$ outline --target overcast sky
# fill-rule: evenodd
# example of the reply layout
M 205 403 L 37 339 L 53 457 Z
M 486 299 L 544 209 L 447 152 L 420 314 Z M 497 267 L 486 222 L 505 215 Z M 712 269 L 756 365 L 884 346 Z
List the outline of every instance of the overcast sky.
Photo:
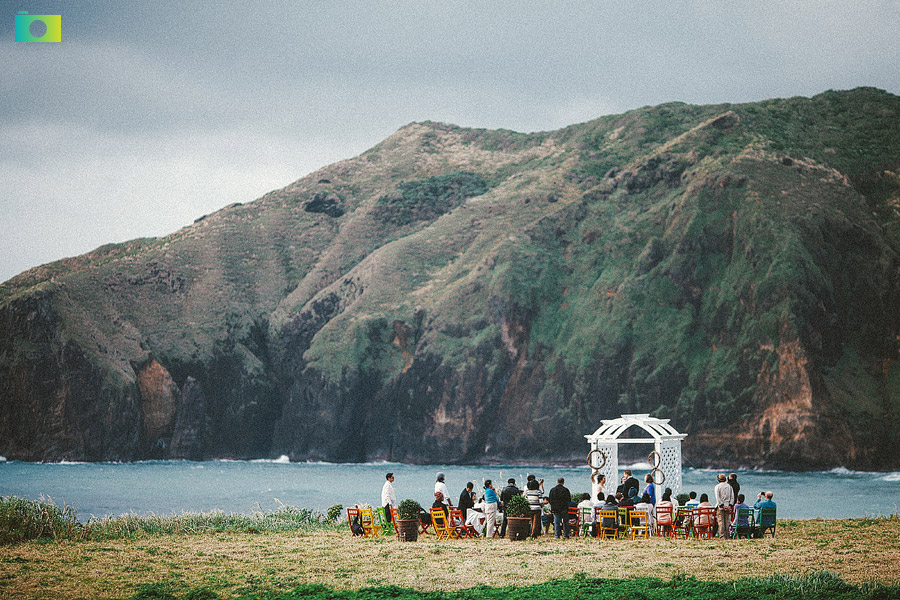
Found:
M 370 2 L 236 2 L 151 0 L 118 2 L 0 0 L 0 282 L 30 267 L 137 237 L 165 235 L 231 202 L 247 202 L 330 163 L 359 154 L 409 122 L 426 120 L 523 131 L 548 130 L 633 108 L 675 100 L 693 103 L 741 102 L 873 85 L 900 95 L 900 4 L 897 0 L 756 2 L 735 0 L 454 2 L 448 1 Z M 62 15 L 62 43 L 13 43 L 15 11 Z

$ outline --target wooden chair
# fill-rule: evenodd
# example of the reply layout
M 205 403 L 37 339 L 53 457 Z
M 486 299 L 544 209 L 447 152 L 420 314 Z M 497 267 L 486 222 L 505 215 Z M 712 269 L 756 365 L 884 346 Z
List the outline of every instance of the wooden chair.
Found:
M 693 510 L 693 533 L 695 538 L 712 539 L 716 526 L 716 511 L 715 507 L 709 506 L 699 506 Z
M 444 539 L 448 540 L 455 537 L 455 530 L 450 527 L 446 514 L 442 508 L 431 508 L 431 518 L 438 540 Z
M 454 537 L 463 538 L 472 538 L 477 537 L 477 531 L 472 525 L 466 525 L 462 510 L 458 508 L 452 507 L 450 509 L 450 526 L 454 529 L 456 536 Z
M 390 520 L 394 531 L 399 540 L 399 529 L 397 525 L 397 508 L 394 507 L 390 507 Z
M 360 508 L 359 513 L 360 521 L 364 532 L 363 537 L 370 538 L 380 537 L 381 533 L 381 526 L 376 523 L 372 508 Z
M 732 526 L 732 537 L 737 539 L 744 537 L 748 539 L 752 537 L 754 528 L 753 519 L 753 510 L 749 508 L 737 508 L 736 518 Z
M 630 536 L 633 541 L 637 537 L 642 537 L 649 540 L 650 531 L 648 510 L 636 510 L 632 509 L 629 514 L 629 526 Z
M 618 523 L 620 531 L 623 536 L 628 534 L 629 518 L 629 514 L 632 507 L 620 507 L 617 509 L 618 515 Z
M 674 521 L 673 516 L 673 506 L 657 506 L 656 532 L 657 536 L 667 537 L 671 537 L 675 535 Z
M 580 508 L 570 506 L 568 509 L 568 520 L 569 534 L 578 537 L 580 529 Z
M 691 507 L 683 506 L 677 506 L 674 529 L 674 536 L 677 538 L 679 534 L 683 534 L 684 538 L 686 539 L 692 535 L 693 523 L 693 510 Z
M 389 516 L 385 514 L 385 509 L 383 506 L 375 508 L 375 515 L 383 533 L 386 535 L 395 535 L 395 528 Z
M 757 525 L 757 529 L 759 537 L 763 537 L 768 530 L 774 539 L 776 526 L 776 508 L 772 507 L 766 507 L 760 509 Z
M 582 537 L 590 537 L 591 535 L 593 513 L 594 511 L 593 507 L 589 508 L 583 506 L 580 510 L 581 522 L 581 527 L 580 532 Z
M 350 507 L 346 508 L 347 514 L 348 525 L 352 534 L 353 530 L 353 523 L 355 519 L 358 523 L 360 520 L 359 513 L 359 509 L 356 507 Z
M 605 539 L 610 538 L 615 539 L 619 539 L 618 511 L 613 509 L 601 510 L 597 511 L 597 527 L 600 539 Z

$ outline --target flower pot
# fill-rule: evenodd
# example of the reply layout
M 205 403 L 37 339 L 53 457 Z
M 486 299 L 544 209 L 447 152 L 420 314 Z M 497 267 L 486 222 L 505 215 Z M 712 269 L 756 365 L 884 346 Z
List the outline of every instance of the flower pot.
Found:
M 419 524 L 419 519 L 414 519 L 402 520 L 397 520 L 398 537 L 400 541 L 417 541 Z
M 530 535 L 531 531 L 532 519 L 529 517 L 507 517 L 507 536 L 509 540 L 524 540 Z

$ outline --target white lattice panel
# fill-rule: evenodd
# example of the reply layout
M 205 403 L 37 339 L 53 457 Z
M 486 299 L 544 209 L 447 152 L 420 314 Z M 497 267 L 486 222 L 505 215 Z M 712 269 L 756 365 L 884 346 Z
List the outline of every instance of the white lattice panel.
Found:
M 661 456 L 661 464 L 660 468 L 665 475 L 665 483 L 660 486 L 661 490 L 657 492 L 657 500 L 661 499 L 662 490 L 669 486 L 673 491 L 673 498 L 681 491 L 682 483 L 682 472 L 681 441 L 663 441 L 658 444 L 658 451 Z
M 596 448 L 601 451 L 606 455 L 606 465 L 600 471 L 606 478 L 606 484 L 604 490 L 604 495 L 611 493 L 610 490 L 614 493 L 618 477 L 618 446 L 615 444 L 601 444 L 597 445 L 592 445 L 592 449 Z M 596 500 L 599 487 L 596 483 L 591 482 L 592 500 Z M 595 463 L 600 461 L 595 458 Z

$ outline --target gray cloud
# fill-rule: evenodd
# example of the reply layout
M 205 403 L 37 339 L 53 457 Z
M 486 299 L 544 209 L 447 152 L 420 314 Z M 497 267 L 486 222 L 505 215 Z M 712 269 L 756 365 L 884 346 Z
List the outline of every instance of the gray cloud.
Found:
M 215 1 L 124 3 L 34 1 L 28 8 L 32 13 L 63 14 L 63 44 L 16 44 L 0 41 L 0 227 L 0 281 L 36 264 L 83 252 L 104 243 L 171 232 L 202 215 L 234 201 L 248 201 L 331 162 L 358 154 L 409 121 L 431 119 L 478 127 L 545 130 L 649 104 L 678 100 L 695 103 L 739 102 L 872 85 L 900 94 L 900 5 L 891 0 L 856 3 L 806 0 L 792 3 L 675 1 L 671 2 L 260 2 L 220 3 Z M 0 14 L 12 15 L 22 6 L 0 0 Z

